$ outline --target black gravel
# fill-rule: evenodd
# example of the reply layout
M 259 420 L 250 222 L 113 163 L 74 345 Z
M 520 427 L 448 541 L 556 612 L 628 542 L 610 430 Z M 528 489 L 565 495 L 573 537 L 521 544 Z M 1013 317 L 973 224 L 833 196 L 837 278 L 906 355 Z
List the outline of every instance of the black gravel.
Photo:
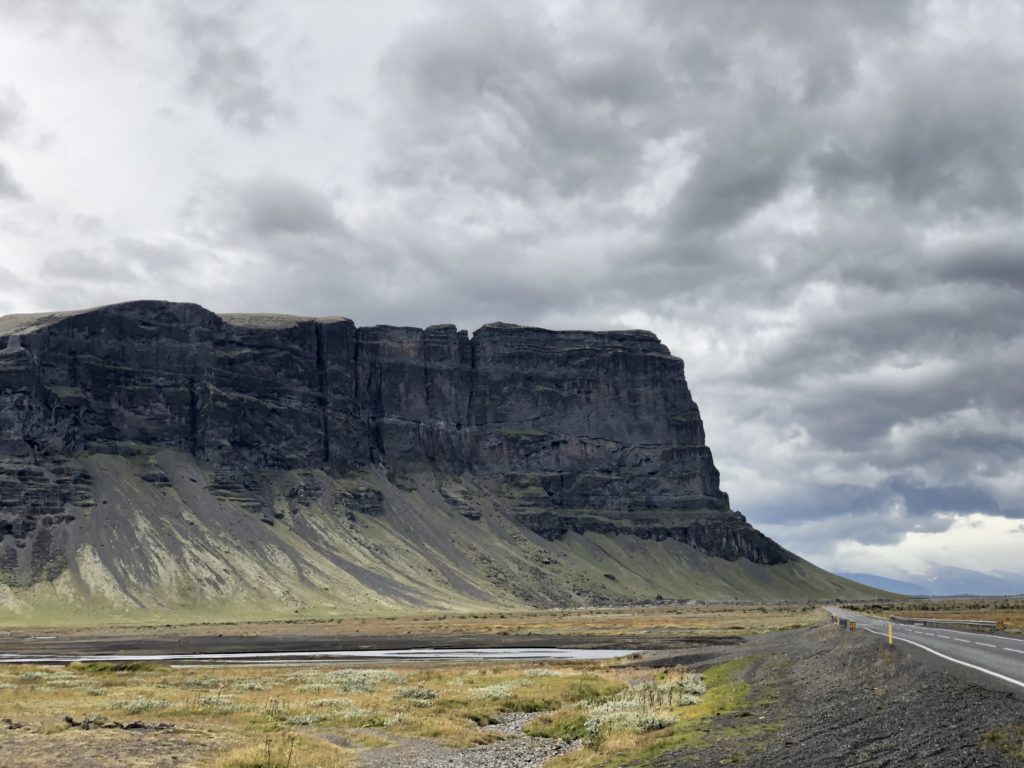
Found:
M 925 655 L 899 645 L 890 650 L 877 636 L 827 627 L 757 637 L 741 649 L 723 649 L 717 660 L 741 654 L 756 658 L 743 675 L 751 687 L 750 711 L 720 714 L 702 747 L 665 754 L 654 763 L 661 768 L 729 763 L 776 768 L 931 766 L 937 768 L 1022 766 L 1024 762 L 985 745 L 987 732 L 1024 723 L 1024 695 L 996 689 L 996 685 L 936 664 Z M 706 657 L 696 661 L 700 667 L 715 661 Z

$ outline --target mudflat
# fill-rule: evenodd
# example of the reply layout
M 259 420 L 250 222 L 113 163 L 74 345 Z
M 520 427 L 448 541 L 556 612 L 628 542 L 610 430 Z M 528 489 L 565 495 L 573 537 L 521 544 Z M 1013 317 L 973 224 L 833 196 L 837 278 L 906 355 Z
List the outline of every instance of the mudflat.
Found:
M 406 614 L 388 617 L 349 617 L 333 621 L 307 621 L 106 627 L 14 627 L 0 631 L 0 654 L 65 655 L 280 652 L 378 650 L 413 648 L 523 648 L 527 647 L 612 648 L 651 650 L 740 642 L 744 634 L 811 625 L 822 619 L 820 608 L 804 603 L 767 605 L 710 603 L 697 605 L 666 605 L 565 610 Z
M 288 653 L 414 649 L 419 648 L 450 649 L 481 648 L 547 648 L 653 650 L 671 650 L 683 647 L 742 643 L 742 638 L 735 636 L 698 636 L 687 638 L 646 637 L 642 635 L 619 636 L 612 639 L 598 635 L 567 636 L 563 635 L 491 636 L 470 634 L 364 635 L 351 636 L 320 634 L 279 635 L 275 634 L 245 635 L 230 634 L 174 636 L 66 637 L 58 636 L 0 638 L 0 654 L 45 656 L 144 655 L 208 653 Z

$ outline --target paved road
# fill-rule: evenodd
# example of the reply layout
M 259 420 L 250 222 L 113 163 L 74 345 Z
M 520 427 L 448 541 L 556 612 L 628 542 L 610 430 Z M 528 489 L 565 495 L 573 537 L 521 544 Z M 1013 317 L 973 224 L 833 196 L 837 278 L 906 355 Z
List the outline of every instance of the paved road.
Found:
M 893 641 L 915 646 L 946 661 L 983 674 L 1024 690 L 1024 638 L 998 634 L 985 634 L 940 628 L 915 626 L 893 623 Z M 829 606 L 828 611 L 835 616 L 856 622 L 858 628 L 886 637 L 889 621 Z

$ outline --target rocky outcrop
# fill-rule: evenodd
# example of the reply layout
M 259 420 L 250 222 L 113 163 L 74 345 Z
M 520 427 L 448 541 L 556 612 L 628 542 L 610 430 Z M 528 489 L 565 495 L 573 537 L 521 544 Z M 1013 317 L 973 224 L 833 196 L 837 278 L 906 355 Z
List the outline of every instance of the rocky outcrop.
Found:
M 742 558 L 754 563 L 771 564 L 786 562 L 791 556 L 779 545 L 752 527 L 740 513 L 691 516 L 693 517 L 669 515 L 669 519 L 647 518 L 641 517 L 623 520 L 617 520 L 584 514 L 563 514 L 543 512 L 523 516 L 524 522 L 534 531 L 550 540 L 561 539 L 570 532 L 580 533 L 595 532 L 607 535 L 630 535 L 640 539 L 660 541 L 671 539 L 687 544 L 700 551 L 713 556 L 731 560 Z
M 791 556 L 731 512 L 679 361 L 648 331 L 553 331 L 496 323 L 469 334 L 447 324 L 420 329 L 385 326 L 357 327 L 348 319 L 216 314 L 191 303 L 135 302 L 78 312 L 0 318 L 0 571 L 23 582 L 51 576 L 67 552 L 66 527 L 97 504 L 95 482 L 82 458 L 98 454 L 140 458 L 165 449 L 190 454 L 208 475 L 210 493 L 271 523 L 282 518 L 266 487 L 280 473 L 316 470 L 338 478 L 382 465 L 395 486 L 422 474 L 471 477 L 527 529 L 549 539 L 590 531 L 681 541 L 715 557 L 766 564 L 786 562 Z M 344 490 L 349 505 L 377 516 L 387 514 L 387 501 L 376 491 Z M 320 493 L 319 481 L 311 480 L 287 498 L 293 511 Z M 170 482 L 154 464 L 141 477 L 156 489 Z M 468 507 L 461 512 L 471 520 L 480 513 Z

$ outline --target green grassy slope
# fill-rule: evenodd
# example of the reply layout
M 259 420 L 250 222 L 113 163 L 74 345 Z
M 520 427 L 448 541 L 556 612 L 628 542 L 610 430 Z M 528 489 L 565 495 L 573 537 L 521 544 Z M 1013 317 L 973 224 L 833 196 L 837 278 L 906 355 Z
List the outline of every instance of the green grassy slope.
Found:
M 81 458 L 94 479 L 96 504 L 73 521 L 67 546 L 68 567 L 56 578 L 26 586 L 0 585 L 0 624 L 82 624 L 336 617 L 430 609 L 470 610 L 488 607 L 574 606 L 668 598 L 727 599 L 864 598 L 882 593 L 827 573 L 802 560 L 769 566 L 710 557 L 674 540 L 654 541 L 628 535 L 572 534 L 551 542 L 524 528 L 493 494 L 468 479 L 429 474 L 392 480 L 379 468 L 339 480 L 320 472 L 282 473 L 261 478 L 267 494 L 262 512 L 252 511 L 251 499 L 234 499 L 211 485 L 212 477 L 184 453 L 164 451 L 131 458 L 102 455 Z M 352 507 L 352 499 L 371 499 L 371 504 Z

